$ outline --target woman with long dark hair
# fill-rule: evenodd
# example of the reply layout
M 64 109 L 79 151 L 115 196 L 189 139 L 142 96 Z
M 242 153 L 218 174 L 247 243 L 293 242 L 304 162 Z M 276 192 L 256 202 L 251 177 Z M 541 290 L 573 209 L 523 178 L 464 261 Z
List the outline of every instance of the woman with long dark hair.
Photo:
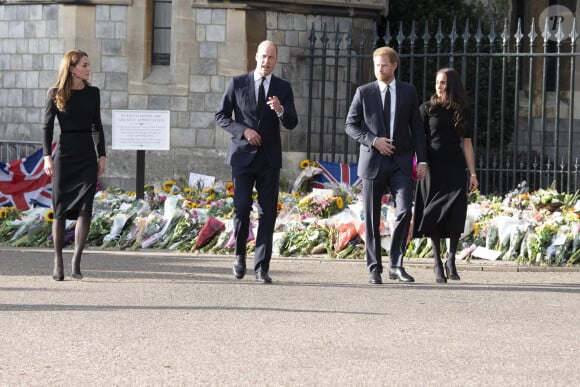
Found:
M 106 158 L 104 136 L 100 111 L 100 92 L 98 88 L 91 86 L 88 80 L 90 75 L 90 62 L 87 54 L 80 50 L 71 50 L 66 53 L 61 62 L 56 83 L 48 90 L 44 114 L 43 132 L 44 166 L 46 174 L 52 177 L 52 201 L 54 216 L 52 231 L 54 247 L 54 267 L 52 276 L 55 281 L 64 281 L 63 257 L 62 253 L 66 228 L 66 220 L 76 220 L 75 229 L 75 245 L 72 261 L 72 279 L 83 279 L 80 267 L 81 257 L 89 231 L 97 178 L 105 172 Z M 55 116 L 60 124 L 60 137 L 54 160 L 51 155 L 51 144 L 53 140 Z
M 458 72 L 452 68 L 443 68 L 436 73 L 435 94 L 426 102 L 421 105 L 420 110 L 423 116 L 427 145 L 427 155 L 428 169 L 425 179 L 417 182 L 417 189 L 415 197 L 415 208 L 413 228 L 413 237 L 431 237 L 434 257 L 434 270 L 436 282 L 445 283 L 447 279 L 460 280 L 455 263 L 455 257 L 460 236 L 464 229 L 467 209 L 467 196 L 478 187 L 472 140 L 471 112 L 467 104 L 466 94 Z M 441 240 L 445 238 L 449 238 L 449 248 L 445 265 L 441 259 Z M 469 170 L 469 177 L 465 171 Z

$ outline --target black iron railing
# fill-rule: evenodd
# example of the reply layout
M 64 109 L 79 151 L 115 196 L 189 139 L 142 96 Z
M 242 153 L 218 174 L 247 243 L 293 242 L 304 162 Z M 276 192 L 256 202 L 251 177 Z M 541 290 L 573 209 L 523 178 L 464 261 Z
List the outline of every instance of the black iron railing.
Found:
M 558 24 L 557 30 L 551 30 L 549 25 L 538 28 L 532 18 L 526 34 L 519 19 L 514 27 L 504 21 L 501 33 L 496 34 L 496 20 L 478 21 L 475 32 L 466 19 L 463 33 L 458 33 L 457 24 L 454 20 L 449 33 L 444 33 L 440 20 L 435 33 L 431 35 L 427 21 L 422 28 L 424 33 L 419 36 L 414 22 L 408 34 L 404 34 L 402 22 L 391 35 L 391 26 L 387 25 L 386 34 L 380 38 L 374 30 L 361 29 L 355 36 L 352 25 L 345 31 L 340 31 L 338 25 L 331 32 L 325 23 L 322 31 L 315 31 L 313 24 L 309 38 L 309 49 L 304 57 L 309 63 L 306 154 L 313 159 L 347 162 L 357 161 L 358 145 L 344 133 L 344 122 L 352 97 L 357 86 L 374 80 L 372 65 L 372 51 L 377 47 L 376 42 L 384 42 L 398 50 L 400 59 L 396 78 L 414 83 L 422 100 L 427 100 L 433 91 L 435 74 L 440 67 L 454 67 L 461 73 L 473 111 L 473 136 L 482 193 L 506 193 L 525 180 L 532 189 L 553 185 L 562 192 L 573 192 L 579 189 L 580 119 L 575 116 L 575 78 L 577 57 L 580 53 L 575 50 L 578 36 L 575 19 L 571 31 L 562 31 L 562 24 Z

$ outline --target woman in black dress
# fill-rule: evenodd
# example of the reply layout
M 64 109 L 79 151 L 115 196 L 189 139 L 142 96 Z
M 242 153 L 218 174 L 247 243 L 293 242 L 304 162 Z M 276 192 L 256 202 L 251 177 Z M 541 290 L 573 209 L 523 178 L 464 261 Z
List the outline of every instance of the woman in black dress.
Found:
M 435 261 L 434 268 L 436 283 L 446 283 L 448 278 L 454 280 L 460 279 L 456 269 L 455 260 L 459 238 L 464 229 L 467 209 L 467 195 L 479 187 L 475 169 L 470 110 L 466 102 L 466 95 L 459 74 L 453 68 L 445 68 L 437 71 L 435 87 L 435 94 L 419 108 L 423 116 L 427 142 L 427 150 L 428 170 L 425 179 L 417 182 L 413 231 L 413 237 L 430 237 Z M 441 238 L 450 238 L 449 249 L 444 268 L 441 258 Z M 469 182 L 465 170 L 469 169 Z
M 60 281 L 64 280 L 63 258 L 62 253 L 66 223 L 66 219 L 76 220 L 75 231 L 75 247 L 72 259 L 72 279 L 82 279 L 80 267 L 81 257 L 89 231 L 97 179 L 105 170 L 106 159 L 103 129 L 100 112 L 100 90 L 89 83 L 90 65 L 88 54 L 79 50 L 71 50 L 65 54 L 61 62 L 56 83 L 48 90 L 44 116 L 43 130 L 44 166 L 46 174 L 52 177 L 52 201 L 54 216 L 52 229 L 54 248 L 54 261 L 53 280 Z M 51 155 L 55 117 L 58 117 L 60 132 L 59 144 L 54 161 Z

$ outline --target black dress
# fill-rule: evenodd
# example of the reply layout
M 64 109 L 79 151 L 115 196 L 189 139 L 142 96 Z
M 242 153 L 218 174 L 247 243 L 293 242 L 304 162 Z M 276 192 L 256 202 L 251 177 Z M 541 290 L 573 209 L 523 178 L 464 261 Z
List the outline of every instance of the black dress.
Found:
M 100 93 L 99 88 L 87 85 L 83 89 L 73 90 L 64 112 L 58 111 L 54 102 L 55 89 L 49 90 L 45 107 L 43 128 L 44 132 L 43 143 L 44 155 L 50 155 L 54 129 L 54 121 L 57 116 L 61 132 L 54 162 L 54 174 L 52 180 L 52 200 L 54 217 L 58 219 L 76 219 L 80 211 L 85 211 L 92 215 L 93 202 L 96 189 L 98 166 L 98 157 L 105 156 L 105 149 L 104 136 L 100 113 Z M 92 131 L 97 131 L 98 145 L 95 146 Z
M 467 207 L 467 191 L 468 179 L 466 171 L 467 166 L 461 145 L 463 140 L 457 133 L 453 124 L 453 111 L 443 107 L 436 107 L 431 113 L 427 112 L 429 103 L 427 102 L 421 105 L 420 110 L 423 117 L 427 143 L 427 155 L 428 167 L 425 179 L 417 183 L 413 227 L 413 237 L 430 237 L 434 231 L 438 231 L 440 237 L 447 238 L 464 232 Z M 472 138 L 469 111 L 464 112 L 466 127 L 464 138 Z

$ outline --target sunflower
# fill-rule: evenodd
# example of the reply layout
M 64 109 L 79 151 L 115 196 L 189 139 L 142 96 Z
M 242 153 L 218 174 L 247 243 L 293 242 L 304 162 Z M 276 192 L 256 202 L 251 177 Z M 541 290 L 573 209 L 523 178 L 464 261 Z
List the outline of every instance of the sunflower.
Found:
M 169 193 L 174 185 L 176 184 L 176 182 L 172 180 L 166 180 L 163 185 L 162 188 L 162 190 Z
M 6 219 L 8 214 L 8 211 L 6 209 L 2 208 L 1 210 L 0 208 L 0 219 Z
M 45 215 L 44 217 L 45 221 L 49 222 L 53 222 L 54 218 L 54 214 L 53 210 L 48 210 Z
M 233 182 L 229 181 L 227 181 L 225 186 L 227 190 L 232 190 L 234 186 Z
M 344 205 L 344 203 L 342 197 L 340 197 L 340 196 L 336 198 L 336 204 L 338 209 L 342 209 Z
M 300 167 L 301 169 L 305 169 L 309 167 L 311 164 L 309 160 L 307 159 L 305 159 L 300 162 Z

